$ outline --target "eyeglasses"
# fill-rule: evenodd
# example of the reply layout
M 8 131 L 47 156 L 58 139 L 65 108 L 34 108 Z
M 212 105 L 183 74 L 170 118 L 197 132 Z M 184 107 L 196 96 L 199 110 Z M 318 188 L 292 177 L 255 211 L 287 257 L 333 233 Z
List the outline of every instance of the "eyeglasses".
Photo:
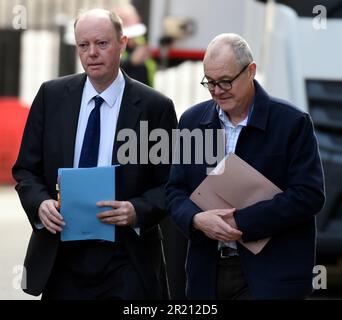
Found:
M 233 81 L 235 81 L 246 69 L 250 64 L 249 62 L 245 67 L 242 68 L 242 69 L 233 79 L 229 80 L 222 80 L 216 81 L 212 80 L 208 81 L 204 81 L 204 78 L 205 80 L 206 76 L 204 76 L 201 82 L 201 85 L 207 89 L 211 91 L 215 90 L 216 85 L 221 89 L 227 91 L 231 89 Z

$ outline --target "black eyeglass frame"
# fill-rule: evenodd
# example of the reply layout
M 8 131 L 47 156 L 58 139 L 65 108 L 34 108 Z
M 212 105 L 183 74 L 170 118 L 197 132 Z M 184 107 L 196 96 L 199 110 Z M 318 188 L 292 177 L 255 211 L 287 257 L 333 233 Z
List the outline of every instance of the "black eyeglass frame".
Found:
M 211 91 L 215 90 L 216 85 L 219 86 L 220 89 L 227 91 L 232 89 L 232 84 L 247 68 L 251 63 L 252 62 L 250 62 L 242 68 L 242 69 L 233 79 L 229 80 L 221 80 L 217 81 L 213 80 L 209 81 L 205 81 L 203 80 L 207 77 L 205 76 L 204 76 L 200 84 L 205 88 Z M 221 85 L 223 84 L 224 86 Z

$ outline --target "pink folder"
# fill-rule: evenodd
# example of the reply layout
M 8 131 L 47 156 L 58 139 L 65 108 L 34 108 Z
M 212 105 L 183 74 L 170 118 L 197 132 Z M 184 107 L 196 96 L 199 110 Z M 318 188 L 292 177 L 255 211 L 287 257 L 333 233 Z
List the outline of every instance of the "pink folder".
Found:
M 279 188 L 259 172 L 235 154 L 231 153 L 224 159 L 217 166 L 202 182 L 194 191 L 189 198 L 204 211 L 215 209 L 223 209 L 232 208 L 241 209 L 247 207 L 260 201 L 272 199 L 275 195 L 283 191 Z M 253 253 L 257 255 L 271 238 L 266 238 L 255 241 L 246 242 L 238 241 Z

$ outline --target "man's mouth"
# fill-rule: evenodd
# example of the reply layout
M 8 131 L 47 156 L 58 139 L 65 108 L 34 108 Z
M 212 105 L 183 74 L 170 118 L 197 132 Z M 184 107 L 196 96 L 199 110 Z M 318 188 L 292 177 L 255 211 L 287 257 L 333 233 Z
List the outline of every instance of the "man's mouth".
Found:
M 232 96 L 220 96 L 216 98 L 219 100 L 228 100 L 232 99 Z
M 100 63 L 90 63 L 92 64 L 88 64 L 88 67 L 92 68 L 96 68 L 102 66 L 102 64 Z

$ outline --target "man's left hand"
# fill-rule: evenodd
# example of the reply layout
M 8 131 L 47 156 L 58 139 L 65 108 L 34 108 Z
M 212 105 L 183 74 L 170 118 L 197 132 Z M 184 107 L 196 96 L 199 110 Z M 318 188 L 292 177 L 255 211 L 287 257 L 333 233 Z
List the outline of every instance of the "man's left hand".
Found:
M 134 207 L 131 202 L 127 201 L 100 201 L 95 204 L 99 207 L 110 207 L 112 210 L 105 211 L 98 214 L 97 215 L 101 222 L 108 224 L 113 224 L 119 226 L 127 226 L 134 227 L 136 222 L 136 212 Z

